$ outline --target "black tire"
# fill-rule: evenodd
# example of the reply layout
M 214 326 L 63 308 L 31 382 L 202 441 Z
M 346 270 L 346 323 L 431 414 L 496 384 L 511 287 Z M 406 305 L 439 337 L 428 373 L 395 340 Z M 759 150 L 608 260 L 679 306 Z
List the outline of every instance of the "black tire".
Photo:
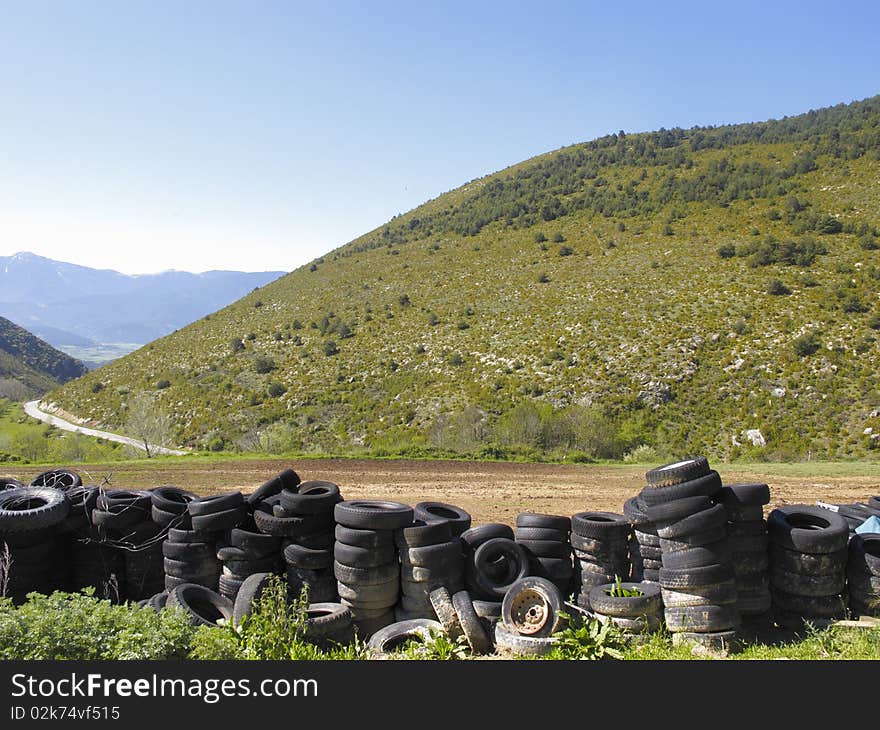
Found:
M 26 488 L 26 485 L 18 479 L 12 477 L 0 477 L 0 491 L 4 491 L 10 489 Z
M 414 547 L 401 551 L 400 556 L 402 563 L 409 566 L 427 568 L 437 571 L 462 571 L 463 559 L 460 541 L 456 541 L 421 547 Z
M 843 591 L 845 584 L 845 575 L 842 571 L 836 575 L 809 575 L 789 572 L 777 569 L 771 569 L 770 576 L 770 582 L 773 587 L 786 593 L 804 596 L 827 596 L 839 594 Z
M 219 576 L 221 569 L 219 563 L 214 559 L 205 559 L 196 561 L 182 560 L 176 560 L 168 558 L 163 558 L 163 568 L 166 576 L 168 576 L 197 583 Z
M 284 489 L 293 490 L 300 484 L 300 477 L 293 469 L 286 469 L 278 475 L 265 482 L 244 499 L 251 506 L 256 506 L 262 501 L 270 497 L 277 495 Z
M 646 480 L 649 485 L 656 487 L 670 486 L 705 476 L 710 471 L 708 461 L 705 457 L 697 456 L 685 458 L 677 462 L 666 464 L 652 469 L 646 472 Z
M 522 636 L 516 633 L 500 621 L 495 624 L 494 633 L 496 649 L 518 656 L 543 656 L 549 653 L 559 641 L 554 637 L 536 637 Z
M 703 546 L 714 543 L 720 540 L 727 538 L 727 526 L 725 522 L 715 527 L 705 531 L 682 536 L 676 539 L 660 538 L 660 546 L 663 553 L 674 551 L 683 550 L 693 547 Z
M 148 519 L 148 515 L 140 510 L 132 509 L 124 509 L 117 513 L 99 509 L 94 509 L 91 516 L 92 524 L 105 530 L 126 530 L 140 524 Z
M 187 507 L 188 511 L 194 518 L 204 516 L 225 512 L 244 506 L 244 499 L 241 492 L 231 492 L 225 494 L 203 497 L 188 502 Z
M 727 485 L 722 488 L 720 495 L 720 499 L 728 506 L 736 506 L 740 507 L 749 506 L 762 506 L 770 503 L 770 490 L 768 484 L 758 483 L 742 483 L 740 484 Z
M 487 523 L 477 527 L 473 527 L 461 534 L 460 538 L 464 545 L 466 551 L 474 551 L 481 545 L 490 539 L 501 538 L 515 540 L 513 529 L 507 525 L 499 523 Z
M 60 490 L 66 492 L 72 488 L 81 486 L 83 483 L 79 474 L 70 470 L 58 469 L 60 470 L 51 470 L 40 474 L 33 478 L 29 486 L 34 487 L 51 488 Z
M 367 647 L 380 654 L 390 654 L 398 651 L 411 642 L 417 642 L 422 643 L 431 636 L 431 632 L 442 632 L 443 628 L 439 622 L 431 619 L 413 619 L 392 623 L 371 635 Z
M 649 508 L 657 506 L 671 501 L 702 496 L 702 497 L 713 498 L 718 494 L 722 487 L 722 483 L 719 473 L 710 470 L 706 475 L 674 485 L 657 488 L 649 486 L 642 490 L 640 494 L 646 514 L 650 520 Z
M 164 512 L 178 515 L 188 511 L 187 506 L 189 502 L 198 499 L 198 495 L 175 487 L 167 486 L 161 486 L 151 490 L 150 497 L 152 506 Z
M 458 536 L 453 534 L 451 523 L 445 520 L 428 523 L 417 519 L 414 525 L 394 531 L 394 543 L 402 550 L 413 547 L 422 547 L 450 542 Z M 387 530 L 375 534 L 388 535 Z
M 705 586 L 714 584 L 733 579 L 735 574 L 729 564 L 720 564 L 684 570 L 677 570 L 661 568 L 659 574 L 660 582 L 663 587 L 675 589 Z
M 259 509 L 254 512 L 253 516 L 256 527 L 262 533 L 276 537 L 299 538 L 329 530 L 332 524 L 330 520 L 321 516 L 308 516 L 278 517 L 263 510 Z
M 728 521 L 732 523 L 740 523 L 763 522 L 764 517 L 763 512 L 763 507 L 759 505 L 755 505 L 733 506 L 728 503 L 723 503 L 726 511 Z
M 728 536 L 728 541 L 731 553 L 750 553 L 758 552 L 767 553 L 770 546 L 769 538 L 765 535 L 760 536 L 732 537 Z
M 631 529 L 629 521 L 624 515 L 608 512 L 581 512 L 571 517 L 571 529 L 573 533 L 589 539 L 610 541 L 627 539 Z
M 638 529 L 634 530 L 633 535 L 637 542 L 642 546 L 655 547 L 660 548 L 660 537 L 656 534 L 656 530 L 652 525 L 653 532 L 645 532 Z
M 266 588 L 270 585 L 273 575 L 265 572 L 249 575 L 241 584 L 237 593 L 231 614 L 234 626 L 239 626 L 246 617 L 250 616 L 255 604 L 259 599 Z
M 444 586 L 439 586 L 430 592 L 429 599 L 436 615 L 444 630 L 450 638 L 454 640 L 463 635 L 462 627 L 452 601 L 452 597 L 448 589 Z
M 291 544 L 284 548 L 284 559 L 287 564 L 306 569 L 314 569 L 318 570 L 332 567 L 334 559 L 334 550 L 328 549 L 311 549 L 295 544 Z
M 107 492 L 101 492 L 98 497 L 97 502 L 97 508 L 103 510 L 118 514 L 125 510 L 135 510 L 145 513 L 149 512 L 151 505 L 151 498 L 149 493 L 139 491 L 121 490 L 115 490 Z
M 698 606 L 666 608 L 664 612 L 665 622 L 670 631 L 711 632 L 717 632 L 735 629 L 740 623 L 740 615 L 734 606 L 702 605 Z
M 400 581 L 395 578 L 387 582 L 375 584 L 348 584 L 341 581 L 337 582 L 338 594 L 340 598 L 353 605 L 367 608 L 372 607 L 376 608 L 394 606 L 400 595 Z
M 534 557 L 553 558 L 563 558 L 571 556 L 571 548 L 568 543 L 564 543 L 556 541 L 542 540 L 516 540 L 516 542 L 524 547 L 529 555 Z
M 452 597 L 453 606 L 464 636 L 473 653 L 478 654 L 489 654 L 492 649 L 491 641 L 482 623 L 476 614 L 470 594 L 466 591 L 458 591 Z
M 237 507 L 222 511 L 218 511 L 207 514 L 192 517 L 192 522 L 194 530 L 212 532 L 221 532 L 234 528 L 246 520 L 248 515 L 246 504 L 242 504 Z
M 334 558 L 337 562 L 347 566 L 358 568 L 373 568 L 391 563 L 397 563 L 397 553 L 395 547 L 375 548 L 371 549 L 352 546 L 337 541 L 334 548 Z
M 69 514 L 70 504 L 64 492 L 57 489 L 42 487 L 27 487 L 0 491 L 0 532 L 20 533 L 49 528 L 62 522 Z
M 846 566 L 849 553 L 847 549 L 840 550 L 832 553 L 826 553 L 810 554 L 787 549 L 771 543 L 769 553 L 770 563 L 774 571 L 779 570 L 794 573 L 818 575 L 833 575 L 842 573 Z
M 712 499 L 705 496 L 693 496 L 669 501 L 645 508 L 655 528 L 659 533 L 659 529 L 689 516 L 703 511 L 713 505 Z
M 165 540 L 162 544 L 162 552 L 164 557 L 177 561 L 194 562 L 199 562 L 210 559 L 214 560 L 215 550 L 214 545 L 209 543 L 176 543 Z
M 192 526 L 191 517 L 186 511 L 181 513 L 167 512 L 153 505 L 150 512 L 150 517 L 153 522 L 163 527 L 175 527 L 186 528 Z
M 350 608 L 341 603 L 333 602 L 315 602 L 308 605 L 305 635 L 306 640 L 313 643 L 321 643 L 327 640 L 340 640 L 345 639 L 352 628 L 352 616 Z
M 627 555 L 629 551 L 629 541 L 624 539 L 618 539 L 606 541 L 582 537 L 582 536 L 572 532 L 570 542 L 573 550 L 588 553 L 598 559 L 604 559 L 613 560 Z
M 387 531 L 365 530 L 353 528 L 349 528 L 342 525 L 335 525 L 335 540 L 352 546 L 373 549 L 387 547 L 393 545 L 395 539 L 393 535 Z
M 203 586 L 191 583 L 186 583 L 177 586 L 170 591 L 165 605 L 170 608 L 180 608 L 187 613 L 193 625 L 201 625 L 216 626 L 223 622 L 227 622 L 233 617 L 233 604 L 230 600 Z
M 701 511 L 664 526 L 658 528 L 658 534 L 661 539 L 679 540 L 695 534 L 700 534 L 718 528 L 726 529 L 726 514 L 723 505 L 713 505 Z
M 642 545 L 635 540 L 630 546 L 630 550 L 631 558 L 637 558 L 648 559 L 656 561 L 660 561 L 662 556 L 662 549 L 659 547 L 654 547 L 646 545 Z
M 240 588 L 244 581 L 244 579 L 240 579 L 226 574 L 221 574 L 219 577 L 219 593 L 234 601 Z
M 880 575 L 880 533 L 855 534 L 849 544 L 849 554 L 856 564 L 864 566 L 864 571 L 873 575 Z
M 725 539 L 708 545 L 690 548 L 686 550 L 665 553 L 662 557 L 662 567 L 678 570 L 700 567 L 716 564 L 729 562 L 731 557 L 727 539 Z
M 771 595 L 774 608 L 806 617 L 825 618 L 838 618 L 846 611 L 846 598 L 841 594 L 826 596 L 805 596 L 787 593 L 775 588 L 771 588 Z
M 734 580 L 729 580 L 703 586 L 678 589 L 672 589 L 661 586 L 662 600 L 664 606 L 677 608 L 682 607 L 709 605 L 734 605 L 738 603 L 739 594 Z
M 737 575 L 752 574 L 765 574 L 769 568 L 770 563 L 769 556 L 765 550 L 760 552 L 730 553 L 730 559 L 729 561 Z
M 338 581 L 350 585 L 367 585 L 385 583 L 399 577 L 399 567 L 397 563 L 379 566 L 374 568 L 358 568 L 344 565 L 334 560 L 333 569 L 333 574 Z
M 644 525 L 649 525 L 650 521 L 644 511 L 645 505 L 639 494 L 627 500 L 623 506 L 623 514 L 628 518 L 635 528 Z
M 569 539 L 569 532 L 549 528 L 527 527 L 517 527 L 514 532 L 516 541 L 520 542 L 525 541 L 551 541 L 555 542 L 568 543 Z
M 734 522 L 728 523 L 728 537 L 762 537 L 767 535 L 767 531 L 766 524 L 761 520 L 756 521 Z
M 276 572 L 279 570 L 281 561 L 279 556 L 275 555 L 258 559 L 234 560 L 224 561 L 223 565 L 228 571 L 236 575 L 245 576 L 260 572 Z
M 516 521 L 516 528 L 539 528 L 556 530 L 568 534 L 572 529 L 572 519 L 566 516 L 525 512 L 518 514 Z
M 849 536 L 849 527 L 844 519 L 831 511 L 807 505 L 790 505 L 775 509 L 769 515 L 767 525 L 771 541 L 783 547 L 808 553 L 832 553 L 846 548 Z
M 343 500 L 338 485 L 328 481 L 307 481 L 299 484 L 296 491 L 285 490 L 280 493 L 282 506 L 291 514 L 302 515 L 318 515 L 332 512 L 335 505 Z
M 166 590 L 153 595 L 148 601 L 148 605 L 157 612 L 163 609 L 166 605 L 169 592 Z
M 227 536 L 228 541 L 231 546 L 240 548 L 247 554 L 253 557 L 262 557 L 277 553 L 281 550 L 281 539 L 275 536 L 268 535 L 250 530 L 242 527 L 238 527 L 230 530 Z
M 203 531 L 189 530 L 173 528 L 168 530 L 168 541 L 178 543 L 213 543 L 216 538 L 215 534 Z
M 540 637 L 550 636 L 560 628 L 562 619 L 560 615 L 563 611 L 563 598 L 558 589 L 552 582 L 542 578 L 533 576 L 520 579 L 510 586 L 503 598 L 501 616 L 506 625 L 521 635 Z
M 467 564 L 466 578 L 468 585 L 478 590 L 481 595 L 490 600 L 504 597 L 508 589 L 517 581 L 525 577 L 529 570 L 529 559 L 522 547 L 510 539 L 496 538 L 481 544 Z M 503 572 L 496 577 L 489 566 L 503 562 Z
M 413 521 L 413 508 L 397 502 L 376 500 L 356 500 L 339 502 L 334 506 L 334 516 L 337 523 L 349 527 L 359 529 L 392 530 L 403 528 L 411 525 Z
M 413 582 L 441 584 L 458 583 L 462 581 L 464 572 L 462 563 L 459 561 L 451 568 L 448 566 L 440 566 L 438 569 L 415 566 L 403 562 L 400 567 L 401 577 Z
M 471 527 L 471 515 L 460 507 L 451 504 L 439 502 L 421 502 L 414 506 L 414 519 L 428 524 L 436 522 L 447 522 L 454 537 L 458 537 Z
M 500 620 L 502 603 L 489 601 L 475 600 L 473 602 L 475 612 L 480 619 L 494 623 Z M 565 612 L 569 611 L 566 607 Z

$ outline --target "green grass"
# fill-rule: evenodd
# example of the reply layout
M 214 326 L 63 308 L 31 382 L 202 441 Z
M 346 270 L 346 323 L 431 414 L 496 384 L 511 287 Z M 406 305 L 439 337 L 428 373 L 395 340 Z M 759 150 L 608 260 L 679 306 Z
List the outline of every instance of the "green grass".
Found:
M 877 286 L 880 279 L 880 143 L 880 98 L 775 122 L 608 137 L 548 153 L 445 194 L 239 300 L 234 304 L 49 394 L 62 408 L 116 430 L 125 424 L 127 402 L 144 390 L 175 420 L 175 444 L 220 451 L 408 455 L 456 452 L 481 458 L 618 459 L 646 444 L 661 459 L 683 453 L 705 453 L 717 461 L 746 459 L 780 461 L 871 459 L 877 456 L 880 410 Z M 746 444 L 745 429 L 760 429 L 768 444 L 763 450 Z M 791 294 L 768 294 L 768 283 L 777 278 Z

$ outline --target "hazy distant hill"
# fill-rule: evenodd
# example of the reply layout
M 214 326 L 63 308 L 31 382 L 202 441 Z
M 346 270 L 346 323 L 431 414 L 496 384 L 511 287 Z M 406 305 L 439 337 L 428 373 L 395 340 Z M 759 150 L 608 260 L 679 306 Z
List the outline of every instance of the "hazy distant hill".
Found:
M 281 276 L 284 272 L 247 273 L 228 271 L 211 271 L 200 274 L 172 271 L 155 274 L 132 276 L 109 270 L 99 270 L 57 261 L 26 252 L 0 258 L 0 315 L 7 317 L 58 347 L 87 347 L 91 345 L 113 343 L 145 343 L 167 334 L 234 301 L 249 292 Z
M 615 457 L 644 444 L 664 453 L 704 452 L 732 457 L 749 447 L 745 430 L 760 429 L 768 457 L 857 457 L 871 452 L 880 433 L 880 306 L 880 97 L 779 120 L 714 128 L 668 129 L 636 134 L 618 133 L 539 156 L 446 193 L 227 307 L 53 393 L 65 410 L 114 426 L 123 422 L 126 399 L 134 391 L 151 390 L 176 421 L 181 441 L 197 446 L 396 450 L 422 446 L 500 455 L 523 449 Z
M 0 397 L 18 400 L 38 396 L 55 387 L 85 373 L 86 369 L 82 363 L 57 350 L 25 330 L 4 318 L 0 317 Z

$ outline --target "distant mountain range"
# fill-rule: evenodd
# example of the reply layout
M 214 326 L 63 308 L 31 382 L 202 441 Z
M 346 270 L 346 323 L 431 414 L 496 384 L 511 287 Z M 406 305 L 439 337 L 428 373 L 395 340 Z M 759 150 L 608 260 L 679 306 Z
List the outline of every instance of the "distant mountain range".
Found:
M 85 365 L 53 347 L 7 319 L 0 317 L 0 398 L 19 400 L 39 395 L 87 372 Z
M 0 315 L 4 316 L 60 349 L 76 353 L 92 348 L 122 343 L 119 350 L 124 352 L 163 336 L 231 303 L 253 290 L 270 282 L 287 272 L 260 272 L 210 271 L 198 274 L 176 271 L 131 276 L 110 270 L 97 270 L 23 252 L 0 258 Z

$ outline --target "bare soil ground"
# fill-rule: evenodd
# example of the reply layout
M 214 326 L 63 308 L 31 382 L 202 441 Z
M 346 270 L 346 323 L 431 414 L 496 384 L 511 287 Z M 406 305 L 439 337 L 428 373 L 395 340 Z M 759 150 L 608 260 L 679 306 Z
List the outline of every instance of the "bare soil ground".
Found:
M 204 495 L 236 490 L 249 491 L 289 466 L 295 469 L 303 479 L 331 480 L 339 484 L 346 498 L 383 498 L 411 504 L 426 500 L 450 502 L 470 511 L 476 524 L 493 521 L 513 523 L 518 512 L 529 511 L 569 515 L 586 510 L 621 511 L 624 501 L 643 488 L 645 467 L 593 465 L 562 465 L 451 461 L 313 459 L 298 461 L 233 459 L 196 462 L 183 460 L 141 461 L 123 465 L 86 465 L 75 467 L 87 481 L 99 483 L 108 475 L 110 488 L 145 488 L 163 485 L 178 486 Z M 818 499 L 834 503 L 865 501 L 871 495 L 880 494 L 880 468 L 817 467 L 813 472 L 808 464 L 792 469 L 759 465 L 717 466 L 725 482 L 761 481 L 771 485 L 772 502 L 768 509 L 785 503 L 813 503 Z M 20 478 L 28 480 L 46 467 L 14 467 L 0 471 L 9 471 Z

